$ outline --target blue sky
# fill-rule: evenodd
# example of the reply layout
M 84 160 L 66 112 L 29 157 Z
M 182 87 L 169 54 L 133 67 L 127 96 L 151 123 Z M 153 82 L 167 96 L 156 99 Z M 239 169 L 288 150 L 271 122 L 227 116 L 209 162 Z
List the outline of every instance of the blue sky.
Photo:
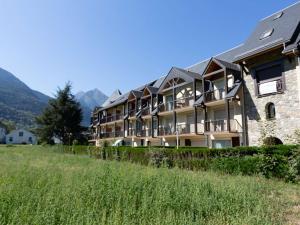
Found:
M 297 1 L 293 0 L 228 0 L 224 1 L 198 0 L 185 1 L 181 0 L 75 0 L 0 0 L 0 67 L 13 73 L 32 88 L 49 95 L 54 94 L 58 86 L 62 86 L 68 81 L 73 82 L 74 92 L 96 88 L 108 95 L 117 88 L 124 92 L 153 80 L 167 73 L 172 66 L 185 67 L 231 48 L 243 42 L 251 32 L 259 20 Z

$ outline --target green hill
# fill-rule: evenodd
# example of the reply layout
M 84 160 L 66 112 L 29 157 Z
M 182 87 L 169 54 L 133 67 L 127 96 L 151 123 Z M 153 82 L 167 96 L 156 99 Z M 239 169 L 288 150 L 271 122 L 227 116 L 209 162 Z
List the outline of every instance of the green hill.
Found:
M 0 120 L 7 120 L 15 122 L 17 126 L 28 127 L 34 127 L 35 123 L 34 117 L 40 114 L 47 104 L 50 97 L 43 94 L 37 91 L 31 89 L 24 83 L 11 73 L 1 68 L 0 69 Z

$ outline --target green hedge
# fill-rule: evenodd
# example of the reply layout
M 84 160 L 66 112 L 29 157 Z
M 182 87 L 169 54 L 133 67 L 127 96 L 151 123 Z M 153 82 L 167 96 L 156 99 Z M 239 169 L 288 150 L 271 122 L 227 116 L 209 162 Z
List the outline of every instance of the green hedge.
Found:
M 217 149 L 211 149 L 204 147 L 181 147 L 177 149 L 173 147 L 136 147 L 136 148 L 121 146 L 123 147 L 106 147 L 102 148 L 93 146 L 63 146 L 57 147 L 57 151 L 75 154 L 87 154 L 92 157 L 105 160 L 110 160 L 127 161 L 144 165 L 149 165 L 157 167 L 167 167 L 169 168 L 176 167 L 190 170 L 217 171 L 230 174 L 237 174 L 248 175 L 261 174 L 267 178 L 273 177 L 294 182 L 300 180 L 300 147 L 296 145 L 278 145 L 276 146 L 252 147 L 241 147 Z

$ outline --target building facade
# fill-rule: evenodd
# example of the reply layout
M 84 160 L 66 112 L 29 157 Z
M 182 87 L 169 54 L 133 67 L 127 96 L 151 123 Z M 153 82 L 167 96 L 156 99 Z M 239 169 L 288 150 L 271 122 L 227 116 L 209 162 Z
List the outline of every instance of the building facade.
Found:
M 260 145 L 265 138 L 272 137 L 280 143 L 292 143 L 295 139 L 294 134 L 300 127 L 300 68 L 299 64 L 300 34 L 300 3 L 296 3 L 260 21 L 252 33 L 244 43 L 232 49 L 186 68 L 172 67 L 167 75 L 133 90 L 123 95 L 119 91 L 102 107 L 97 108 L 92 115 L 91 124 L 92 136 L 91 141 L 100 146 L 104 141 L 115 142 L 133 146 L 155 146 L 159 145 L 170 146 L 178 145 L 183 146 L 206 146 L 215 148 L 246 145 Z
M 15 130 L 6 135 L 6 144 L 37 144 L 37 139 L 35 135 L 30 132 L 23 129 L 18 129 L 20 130 Z

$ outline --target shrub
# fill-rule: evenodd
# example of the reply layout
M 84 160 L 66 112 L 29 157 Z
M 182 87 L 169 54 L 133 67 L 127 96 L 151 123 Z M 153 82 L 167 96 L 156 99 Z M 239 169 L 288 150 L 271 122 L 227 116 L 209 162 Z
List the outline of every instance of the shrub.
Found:
M 298 145 L 277 145 L 258 147 L 241 147 L 217 149 L 212 149 L 201 147 L 181 147 L 177 149 L 174 147 L 136 147 L 136 148 L 125 146 L 116 147 L 110 146 L 106 147 L 84 146 L 75 145 L 73 146 L 63 146 L 62 152 L 77 154 L 88 154 L 89 156 L 105 160 L 127 161 L 143 165 L 150 165 L 158 168 L 161 167 L 171 168 L 176 167 L 183 169 L 194 170 L 211 170 L 231 174 L 237 174 L 248 175 L 261 174 L 267 178 L 273 177 L 293 182 L 299 180 L 300 176 L 300 151 Z

